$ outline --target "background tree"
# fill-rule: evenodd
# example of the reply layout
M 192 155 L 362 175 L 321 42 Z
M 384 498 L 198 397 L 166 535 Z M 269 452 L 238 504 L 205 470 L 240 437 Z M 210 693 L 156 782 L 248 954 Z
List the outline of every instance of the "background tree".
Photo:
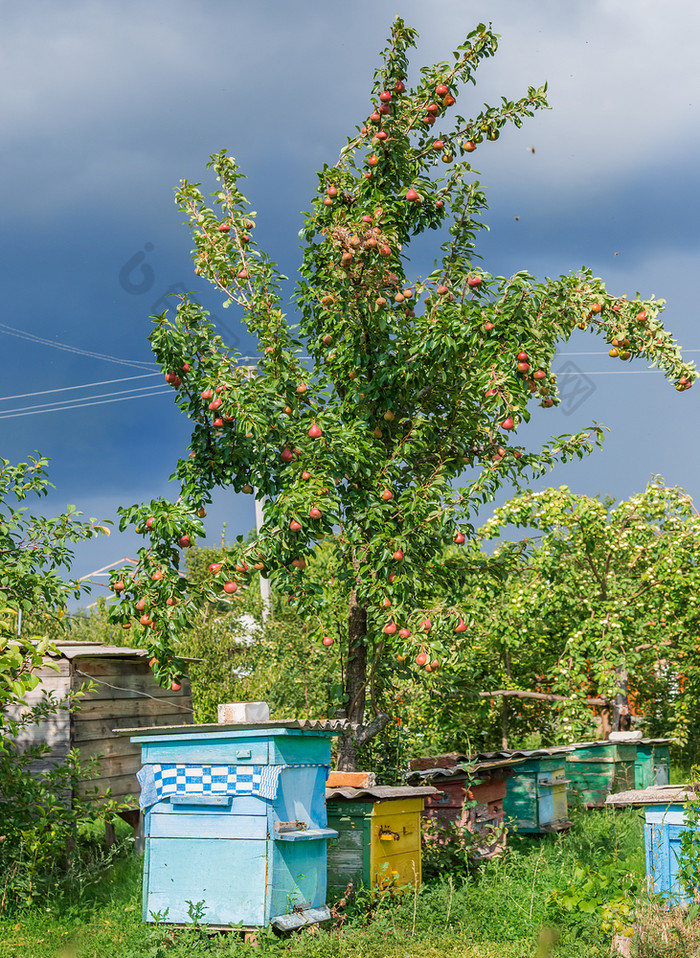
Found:
M 517 738 L 537 726 L 552 740 L 573 741 L 594 733 L 593 704 L 602 715 L 603 730 L 624 727 L 631 701 L 650 734 L 670 734 L 686 745 L 696 729 L 697 695 L 698 574 L 700 554 L 700 519 L 689 496 L 680 488 L 668 488 L 658 477 L 641 493 L 619 502 L 572 493 L 567 487 L 523 493 L 503 505 L 478 533 L 480 542 L 512 536 L 516 528 L 527 528 L 528 537 L 517 542 L 503 541 L 487 561 L 488 574 L 475 575 L 470 585 L 470 607 L 466 615 L 471 650 L 471 670 L 459 677 L 465 650 L 457 650 L 452 672 L 453 687 L 467 693 L 469 706 L 484 714 L 474 700 L 479 692 L 505 716 L 504 736 L 508 736 L 508 721 Z M 481 675 L 476 673 L 481 650 Z
M 80 513 L 71 505 L 65 513 L 53 518 L 33 515 L 25 503 L 29 498 L 46 496 L 50 487 L 47 470 L 48 460 L 31 458 L 26 462 L 14 464 L 0 458 L 0 731 L 5 721 L 2 710 L 9 704 L 20 700 L 25 692 L 35 687 L 38 682 L 33 670 L 40 666 L 53 638 L 59 636 L 67 623 L 66 604 L 70 598 L 78 598 L 87 588 L 86 583 L 62 577 L 70 568 L 73 555 L 70 544 L 110 532 L 105 525 L 79 519 Z
M 192 619 L 199 601 L 178 573 L 179 551 L 204 533 L 202 520 L 214 486 L 229 486 L 265 500 L 265 521 L 254 543 L 243 543 L 210 579 L 206 591 L 233 595 L 260 569 L 317 630 L 339 644 L 343 691 L 337 702 L 357 728 L 341 742 L 339 765 L 353 768 L 356 749 L 388 722 L 377 698 L 386 663 L 403 654 L 431 672 L 464 619 L 461 601 L 434 609 L 421 603 L 430 582 L 443 573 L 444 543 L 470 536 L 474 508 L 491 499 L 504 482 L 542 473 L 556 462 L 587 454 L 601 435 L 597 428 L 557 438 L 540 450 L 527 450 L 515 437 L 533 402 L 547 408 L 558 401 L 551 365 L 557 343 L 579 327 L 601 334 L 623 361 L 637 354 L 660 366 L 681 391 L 696 377 L 657 318 L 662 303 L 614 297 L 587 271 L 540 283 L 523 271 L 507 280 L 476 268 L 475 243 L 486 201 L 468 161 L 475 149 L 496 140 L 507 122 L 518 126 L 546 103 L 545 86 L 465 118 L 454 109 L 463 84 L 473 82 L 479 62 L 497 52 L 497 36 L 480 24 L 456 50 L 451 61 L 422 68 L 416 84 L 409 84 L 407 55 L 417 35 L 397 17 L 374 82 L 368 117 L 348 141 L 335 165 L 320 170 L 318 189 L 301 228 L 303 255 L 294 303 L 299 326 L 290 325 L 282 309 L 282 275 L 253 240 L 255 217 L 238 186 L 242 173 L 225 150 L 210 158 L 219 185 L 209 208 L 198 185 L 183 180 L 175 195 L 193 230 L 195 271 L 220 289 L 226 307 L 236 303 L 249 330 L 258 337 L 260 358 L 255 368 L 242 368 L 216 335 L 201 306 L 183 296 L 174 317 L 157 316 L 150 341 L 181 409 L 194 422 L 190 453 L 176 466 L 182 494 L 176 503 L 160 500 L 123 510 L 122 522 L 151 535 L 135 575 L 115 574 L 111 584 L 124 599 L 115 619 L 139 618 L 163 674 L 176 675 L 175 640 Z M 440 229 L 438 257 L 427 276 L 412 275 L 408 256 L 411 240 L 428 229 Z M 330 544 L 327 563 L 312 568 L 309 560 L 321 542 Z

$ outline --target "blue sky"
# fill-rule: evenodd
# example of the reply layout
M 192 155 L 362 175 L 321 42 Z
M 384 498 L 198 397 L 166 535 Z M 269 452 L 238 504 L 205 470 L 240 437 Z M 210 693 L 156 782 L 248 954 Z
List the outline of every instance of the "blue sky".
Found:
M 689 0 L 488 0 L 369 2 L 190 0 L 38 3 L 4 7 L 0 52 L 3 217 L 2 306 L 0 313 L 0 456 L 16 461 L 38 451 L 50 458 L 55 491 L 40 508 L 48 514 L 73 503 L 89 516 L 113 519 L 117 506 L 167 493 L 167 478 L 188 443 L 188 428 L 155 370 L 148 347 L 149 316 L 171 288 L 197 289 L 189 258 L 190 241 L 171 193 L 179 179 L 205 180 L 208 154 L 227 146 L 249 176 L 243 187 L 259 215 L 256 236 L 290 277 L 297 269 L 300 216 L 315 188 L 315 169 L 335 159 L 347 136 L 367 116 L 373 68 L 397 11 L 422 34 L 412 67 L 444 58 L 477 22 L 490 20 L 502 39 L 498 56 L 485 64 L 459 106 L 463 112 L 547 81 L 551 108 L 473 156 L 489 195 L 491 230 L 481 245 L 485 268 L 503 275 L 524 268 L 538 275 L 556 275 L 588 264 L 613 292 L 666 298 L 665 321 L 692 360 L 700 357 L 697 305 L 700 108 L 700 8 Z M 534 444 L 597 420 L 611 429 L 604 448 L 582 463 L 559 468 L 548 480 L 583 492 L 630 496 L 656 474 L 700 497 L 700 453 L 695 439 L 700 387 L 680 395 L 656 372 L 610 360 L 602 342 L 582 333 L 563 347 L 558 361 L 577 386 L 560 410 L 543 410 L 521 434 Z M 231 536 L 255 524 L 251 498 L 222 493 L 210 513 L 209 541 L 218 542 L 224 521 Z M 117 535 L 79 548 L 74 571 L 78 576 L 135 551 L 134 538 Z M 233 310 L 224 311 L 216 295 L 202 291 L 202 300 L 223 323 L 222 337 L 248 354 L 254 347 Z

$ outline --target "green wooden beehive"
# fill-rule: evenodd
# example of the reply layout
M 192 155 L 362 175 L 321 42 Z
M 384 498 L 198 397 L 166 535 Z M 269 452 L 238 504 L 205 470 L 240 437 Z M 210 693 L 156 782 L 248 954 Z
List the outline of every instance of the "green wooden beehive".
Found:
M 670 751 L 669 747 L 671 739 L 642 739 L 637 742 L 637 757 L 635 763 L 635 789 L 642 789 L 650 787 L 668 785 L 670 778 Z
M 503 806 L 506 820 L 516 825 L 519 832 L 537 834 L 564 830 L 572 826 L 568 816 L 566 761 L 566 753 L 560 750 L 552 751 L 537 751 L 524 761 L 520 758 L 514 757 L 511 777 L 507 779 L 507 791 Z
M 629 790 L 635 788 L 635 763 L 637 759 L 637 742 L 622 742 L 600 741 L 574 744 L 566 756 L 566 768 L 572 791 L 586 807 L 603 807 L 608 794 Z

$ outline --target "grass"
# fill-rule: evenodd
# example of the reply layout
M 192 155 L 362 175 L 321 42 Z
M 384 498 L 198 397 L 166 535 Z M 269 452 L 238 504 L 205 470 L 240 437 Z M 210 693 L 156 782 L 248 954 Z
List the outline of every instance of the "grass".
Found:
M 255 952 L 234 933 L 209 935 L 195 927 L 179 930 L 142 924 L 140 914 L 140 860 L 131 856 L 119 862 L 100 882 L 71 896 L 46 902 L 0 921 L 0 958 L 29 955 L 33 958 L 183 958 L 193 956 L 240 956 L 282 958 L 497 958 L 593 958 L 610 954 L 611 930 L 603 928 L 610 909 L 639 906 L 647 940 L 644 958 L 678 958 L 699 952 L 681 950 L 683 927 L 672 930 L 677 919 L 667 915 L 660 923 L 653 908 L 642 903 L 644 870 L 642 824 L 637 811 L 579 813 L 570 833 L 537 838 L 510 836 L 510 853 L 489 863 L 470 876 L 447 875 L 399 898 L 365 893 L 338 913 L 331 931 L 314 929 L 284 940 L 262 931 Z

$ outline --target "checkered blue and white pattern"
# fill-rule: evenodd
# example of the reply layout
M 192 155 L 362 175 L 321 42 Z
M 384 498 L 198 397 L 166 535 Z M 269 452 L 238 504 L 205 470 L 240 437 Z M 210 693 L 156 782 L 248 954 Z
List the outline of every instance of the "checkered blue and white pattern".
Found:
M 284 766 L 253 766 L 153 764 L 143 766 L 137 775 L 141 787 L 140 806 L 146 808 L 164 798 L 175 795 L 250 795 L 273 800 L 277 794 L 279 776 Z

